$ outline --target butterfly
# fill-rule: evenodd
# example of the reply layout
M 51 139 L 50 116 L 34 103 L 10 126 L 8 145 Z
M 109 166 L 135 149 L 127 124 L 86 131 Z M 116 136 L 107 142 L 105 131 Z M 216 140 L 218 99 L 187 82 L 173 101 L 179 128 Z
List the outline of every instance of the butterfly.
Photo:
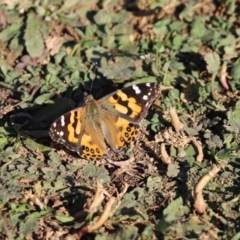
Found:
M 66 113 L 61 116 L 51 125 L 49 133 L 52 140 L 62 144 L 70 150 L 78 153 L 82 157 L 86 159 L 95 160 L 103 158 L 106 155 L 108 146 L 115 152 L 120 151 L 128 146 L 134 139 L 138 131 L 139 124 L 145 117 L 149 108 L 156 97 L 160 90 L 160 85 L 156 83 L 143 83 L 130 86 L 116 91 L 97 100 L 94 99 L 92 95 L 86 95 L 82 106 Z

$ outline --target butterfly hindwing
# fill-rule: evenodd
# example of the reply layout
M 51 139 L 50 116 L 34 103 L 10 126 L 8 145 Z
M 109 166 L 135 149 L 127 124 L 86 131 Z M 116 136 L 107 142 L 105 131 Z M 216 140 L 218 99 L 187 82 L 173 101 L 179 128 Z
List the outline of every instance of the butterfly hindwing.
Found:
M 102 115 L 100 119 L 101 128 L 104 135 L 106 141 L 113 151 L 117 152 L 125 147 L 131 142 L 133 141 L 136 134 L 137 134 L 137 130 L 138 126 L 137 124 L 134 124 L 123 118 L 117 116 L 110 111 L 107 111 L 103 109 L 102 111 Z

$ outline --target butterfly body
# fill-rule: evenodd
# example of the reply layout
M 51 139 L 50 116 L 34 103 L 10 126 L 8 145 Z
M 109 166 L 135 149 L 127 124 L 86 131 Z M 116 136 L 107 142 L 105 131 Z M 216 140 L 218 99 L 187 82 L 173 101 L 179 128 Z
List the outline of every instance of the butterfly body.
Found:
M 63 115 L 54 122 L 51 127 L 49 133 L 51 138 L 55 141 L 65 145 L 69 149 L 76 152 L 84 158 L 93 160 L 102 158 L 107 153 L 107 145 L 111 147 L 112 150 L 116 152 L 120 151 L 133 141 L 137 133 L 138 125 L 146 115 L 149 108 L 159 91 L 159 85 L 155 83 L 147 83 L 130 86 L 114 92 L 96 101 L 91 94 L 85 97 L 83 106 L 75 109 Z

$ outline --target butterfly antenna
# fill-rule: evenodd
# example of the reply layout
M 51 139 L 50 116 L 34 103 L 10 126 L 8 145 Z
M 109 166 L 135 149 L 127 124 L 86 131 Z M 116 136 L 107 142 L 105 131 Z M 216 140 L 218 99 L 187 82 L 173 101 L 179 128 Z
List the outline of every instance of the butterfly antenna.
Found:
M 94 66 L 93 72 L 95 75 L 97 67 L 97 63 L 95 61 Z M 90 94 L 92 91 L 93 85 L 94 79 L 93 79 L 91 83 L 90 90 Z

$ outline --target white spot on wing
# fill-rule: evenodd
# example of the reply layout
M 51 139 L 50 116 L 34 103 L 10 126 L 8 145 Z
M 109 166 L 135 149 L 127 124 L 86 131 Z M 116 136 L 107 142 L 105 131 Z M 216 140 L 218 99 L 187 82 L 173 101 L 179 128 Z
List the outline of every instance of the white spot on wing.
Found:
M 143 98 L 143 100 L 148 100 L 148 96 L 146 95 L 144 95 Z
M 151 86 L 150 83 L 146 83 L 146 86 L 149 87 Z
M 65 125 L 65 117 L 63 115 L 61 118 L 61 126 L 64 127 Z
M 132 87 L 136 94 L 140 94 L 141 92 L 140 88 L 136 85 L 133 85 Z
M 62 131 L 58 133 L 60 134 L 59 135 L 62 137 L 64 134 L 64 132 Z
M 53 124 L 54 129 L 55 128 L 57 124 L 56 123 L 55 121 Z

